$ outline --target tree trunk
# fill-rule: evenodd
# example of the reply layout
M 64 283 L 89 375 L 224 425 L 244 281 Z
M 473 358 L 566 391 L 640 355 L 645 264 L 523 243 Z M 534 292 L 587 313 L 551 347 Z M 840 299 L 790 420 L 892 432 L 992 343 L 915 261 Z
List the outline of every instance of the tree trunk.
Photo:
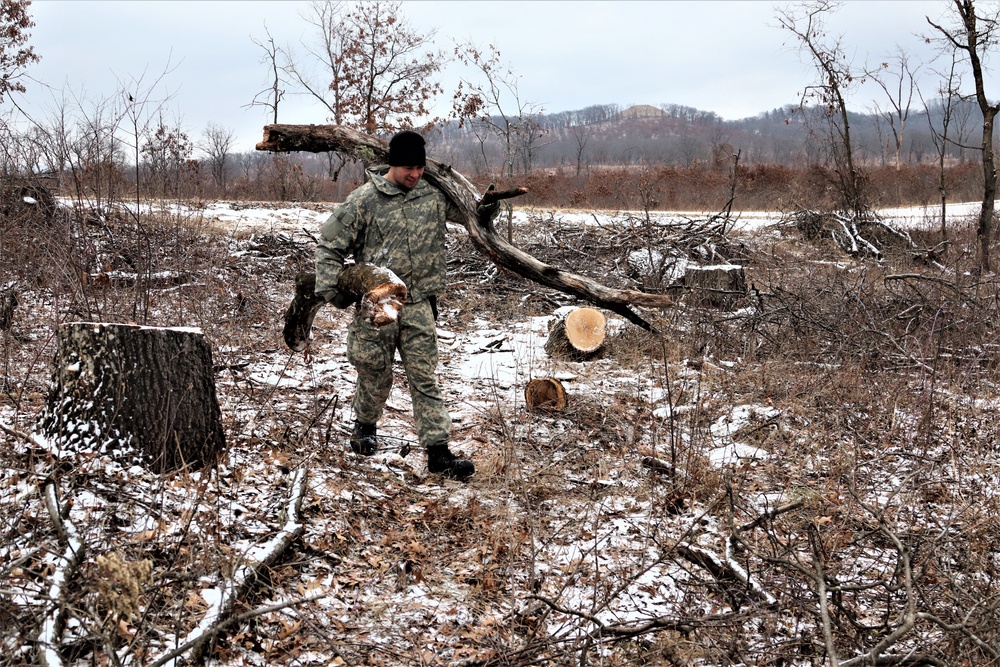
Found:
M 991 272 L 991 256 L 990 249 L 992 241 L 992 228 L 995 208 L 997 184 L 997 175 L 994 162 L 993 145 L 994 123 L 999 107 L 986 105 L 983 110 L 984 120 L 981 147 L 984 179 L 983 202 L 980 210 L 977 234 L 980 245 L 980 269 L 983 274 Z
M 428 158 L 424 176 L 447 196 L 462 213 L 464 224 L 474 244 L 496 264 L 538 283 L 584 299 L 613 312 L 648 330 L 652 326 L 630 306 L 663 309 L 673 304 L 668 296 L 610 288 L 583 276 L 548 265 L 504 241 L 497 232 L 488 216 L 480 218 L 477 213 L 478 192 L 466 178 L 447 165 Z M 338 125 L 300 125 L 278 124 L 264 126 L 264 137 L 255 149 L 278 152 L 304 151 L 313 153 L 333 151 L 346 155 L 367 152 L 382 160 L 388 155 L 388 145 L 386 141 Z M 513 197 L 525 190 L 492 194 L 493 198 Z
M 53 384 L 42 421 L 41 432 L 61 452 L 108 454 L 124 465 L 138 464 L 156 472 L 203 466 L 213 461 L 224 448 L 225 441 L 215 389 L 210 346 L 201 333 L 186 329 L 153 328 L 134 325 L 78 322 L 63 324 L 58 330 Z
M 375 327 L 382 327 L 395 322 L 406 300 L 407 288 L 391 270 L 371 264 L 361 263 L 346 266 L 338 280 L 338 290 L 351 296 L 358 305 L 361 316 L 367 318 Z M 283 337 L 290 350 L 301 352 L 307 348 L 313 321 L 319 309 L 326 301 L 315 293 L 316 273 L 301 273 L 296 278 L 296 290 L 292 301 L 286 311 Z

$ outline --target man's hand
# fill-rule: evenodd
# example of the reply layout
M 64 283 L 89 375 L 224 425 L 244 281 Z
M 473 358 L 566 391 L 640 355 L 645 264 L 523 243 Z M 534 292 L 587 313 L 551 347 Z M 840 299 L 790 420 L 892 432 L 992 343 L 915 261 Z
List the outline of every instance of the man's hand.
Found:
M 336 291 L 331 298 L 327 299 L 330 303 L 339 309 L 345 309 L 357 301 L 356 299 L 346 292 Z
M 501 203 L 499 199 L 484 204 L 480 204 L 477 208 L 477 215 L 480 220 L 484 220 L 493 221 L 500 211 Z M 495 184 L 490 184 L 484 194 L 483 200 L 486 200 L 488 194 L 495 190 Z

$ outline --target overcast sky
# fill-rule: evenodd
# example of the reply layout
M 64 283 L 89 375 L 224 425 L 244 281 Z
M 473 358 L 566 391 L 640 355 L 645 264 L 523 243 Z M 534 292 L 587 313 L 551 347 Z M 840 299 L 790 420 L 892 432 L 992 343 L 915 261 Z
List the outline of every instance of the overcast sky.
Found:
M 503 1 L 495 2 L 411 0 L 403 3 L 403 15 L 419 30 L 436 30 L 437 46 L 450 50 L 456 40 L 496 45 L 518 75 L 521 97 L 551 112 L 573 110 L 596 104 L 679 104 L 717 113 L 725 119 L 742 118 L 798 101 L 799 92 L 816 78 L 788 32 L 777 28 L 776 10 L 790 4 L 748 1 L 575 2 Z M 310 3 L 289 1 L 139 1 L 35 0 L 29 10 L 36 24 L 30 39 L 42 61 L 30 67 L 25 109 L 43 119 L 66 101 L 91 113 L 98 103 L 140 79 L 144 90 L 159 80 L 150 97 L 169 99 L 164 110 L 169 123 L 177 123 L 197 141 L 210 122 L 236 131 L 238 150 L 250 150 L 270 120 L 264 107 L 244 108 L 268 83 L 268 70 L 261 60 L 264 53 L 251 39 L 265 40 L 265 25 L 278 44 L 301 51 L 301 40 L 311 40 L 310 27 L 302 17 Z M 879 62 L 902 48 L 916 61 L 928 61 L 934 53 L 920 38 L 930 32 L 925 17 L 942 21 L 951 0 L 848 0 L 829 22 L 830 33 L 841 36 L 856 65 Z M 320 106 L 288 96 L 278 119 L 287 123 L 326 123 Z M 446 91 L 453 91 L 458 75 L 453 69 L 442 78 Z M 870 99 L 859 95 L 853 104 L 860 110 L 870 107 Z

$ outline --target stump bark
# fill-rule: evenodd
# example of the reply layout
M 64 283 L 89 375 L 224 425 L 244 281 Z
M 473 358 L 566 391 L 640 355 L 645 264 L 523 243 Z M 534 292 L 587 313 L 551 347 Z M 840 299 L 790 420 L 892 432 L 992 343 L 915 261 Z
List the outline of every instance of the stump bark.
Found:
M 360 263 L 346 266 L 338 280 L 337 290 L 348 294 L 358 303 L 359 313 L 376 327 L 381 327 L 395 322 L 406 300 L 407 287 L 391 270 L 371 264 Z M 296 290 L 292 301 L 286 310 L 283 337 L 287 346 L 294 351 L 301 352 L 307 348 L 313 322 L 318 311 L 325 302 L 323 298 L 315 293 L 316 275 L 312 272 L 299 274 L 296 278 Z
M 598 356 L 602 350 L 605 342 L 607 328 L 606 319 L 600 311 L 590 308 L 575 308 L 564 317 L 557 320 L 552 324 L 544 348 L 549 355 L 555 358 L 564 358 L 574 360 L 586 360 Z
M 180 328 L 154 328 L 125 324 L 75 322 L 61 325 L 57 333 L 57 345 L 51 389 L 41 423 L 41 434 L 60 452 L 108 454 L 126 465 L 137 464 L 159 473 L 187 467 L 200 467 L 213 461 L 224 448 L 225 440 L 215 388 L 210 345 L 199 331 Z
M 683 279 L 683 285 L 691 290 L 692 296 L 689 300 L 697 303 L 715 307 L 728 308 L 741 297 L 746 295 L 747 289 L 745 270 L 741 265 L 688 266 Z

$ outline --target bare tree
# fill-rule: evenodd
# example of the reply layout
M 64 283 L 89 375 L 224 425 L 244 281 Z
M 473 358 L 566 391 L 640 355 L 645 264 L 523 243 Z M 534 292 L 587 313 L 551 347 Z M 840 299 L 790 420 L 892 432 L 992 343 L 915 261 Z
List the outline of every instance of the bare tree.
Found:
M 866 73 L 884 91 L 890 108 L 882 109 L 876 104 L 875 109 L 876 115 L 888 123 L 894 143 L 895 167 L 898 172 L 901 167 L 901 160 L 906 124 L 914 94 L 917 90 L 915 76 L 920 67 L 911 65 L 908 55 L 900 48 L 894 56 L 881 63 L 877 69 Z
M 402 16 L 402 2 L 366 1 L 351 4 L 325 0 L 312 3 L 312 17 L 305 19 L 317 29 L 317 45 L 304 45 L 307 53 L 324 71 L 319 75 L 313 74 L 288 52 L 282 69 L 297 85 L 327 108 L 334 124 L 362 129 L 371 134 L 394 131 L 403 127 L 414 127 L 418 120 L 429 116 L 429 102 L 442 91 L 435 79 L 446 60 L 444 53 L 433 49 L 434 31 L 422 35 Z
M 576 173 L 576 177 L 581 175 L 583 159 L 588 144 L 593 135 L 592 129 L 586 125 L 574 125 L 569 128 L 569 133 L 572 137 L 574 141 L 574 150 Z
M 234 141 L 235 133 L 232 128 L 226 128 L 214 123 L 209 123 L 204 132 L 201 148 L 205 155 L 211 171 L 213 179 L 217 187 L 225 194 L 227 185 L 226 178 L 226 167 Z
M 865 218 L 868 210 L 862 187 L 862 178 L 855 163 L 846 98 L 849 90 L 861 82 L 847 58 L 839 38 L 831 38 L 826 34 L 826 17 L 840 6 L 830 0 L 814 0 L 799 6 L 797 11 L 791 8 L 779 12 L 778 19 L 781 27 L 792 33 L 798 40 L 801 48 L 816 67 L 820 80 L 805 89 L 802 99 L 803 110 L 807 101 L 816 100 L 824 108 L 829 136 L 828 147 L 839 179 L 843 208 L 858 220 Z
M 307 55 L 305 63 L 287 48 L 280 52 L 284 59 L 280 69 L 300 90 L 322 104 L 329 113 L 328 120 L 343 125 L 346 113 L 344 94 L 346 83 L 343 75 L 346 32 L 344 25 L 345 3 L 327 0 L 310 3 L 310 13 L 301 17 L 314 28 L 314 42 L 303 42 L 302 47 Z
M 269 78 L 269 86 L 256 94 L 253 99 L 245 108 L 256 106 L 265 106 L 270 112 L 274 123 L 278 123 L 278 109 L 285 92 L 281 87 L 281 80 L 278 62 L 279 50 L 265 23 L 264 31 L 267 36 L 266 43 L 255 39 L 251 36 L 251 41 L 265 51 L 260 62 L 267 65 L 270 69 Z
M 927 18 L 928 23 L 939 32 L 945 43 L 968 58 L 975 84 L 975 96 L 983 117 L 981 141 L 981 154 L 983 169 L 983 196 L 977 232 L 980 249 L 979 269 L 984 272 L 990 271 L 990 248 L 997 184 L 993 142 L 995 117 L 1000 110 L 1000 103 L 990 104 L 985 90 L 983 58 L 997 42 L 998 10 L 994 8 L 989 15 L 978 15 L 974 0 L 953 0 L 953 6 L 960 21 L 958 26 L 949 28 L 936 24 Z
M 502 62 L 499 50 L 493 44 L 483 49 L 470 42 L 455 47 L 458 61 L 475 72 L 468 78 L 462 78 L 453 99 L 453 110 L 461 125 L 468 123 L 479 141 L 481 153 L 490 171 L 487 144 L 492 140 L 499 143 L 503 163 L 499 174 L 512 182 L 516 163 L 526 164 L 524 155 L 538 138 L 541 129 L 538 120 L 542 109 L 534 103 L 522 99 L 518 85 L 518 78 L 509 63 Z
M 339 0 L 318 0 L 310 5 L 310 12 L 302 18 L 314 28 L 312 41 L 302 43 L 305 57 L 298 56 L 289 49 L 280 50 L 282 58 L 281 71 L 292 85 L 324 106 L 328 112 L 328 120 L 336 124 L 364 130 L 372 134 L 410 127 L 429 114 L 429 103 L 442 89 L 434 80 L 446 61 L 445 54 L 432 48 L 434 33 L 420 34 L 412 28 L 402 15 L 401 3 L 372 1 L 346 3 Z M 328 176 L 336 182 L 350 157 L 331 152 L 326 154 Z
M 953 116 L 958 99 L 956 91 L 961 85 L 960 77 L 956 74 L 957 52 L 952 49 L 949 69 L 938 92 L 941 100 L 941 112 L 940 127 L 935 127 L 933 115 L 928 105 L 924 103 L 929 126 L 931 139 L 936 149 L 938 165 L 938 187 L 941 205 L 940 220 L 942 241 L 947 240 L 947 233 L 946 214 L 948 194 L 946 183 L 946 174 L 945 167 L 948 150 L 951 139 L 949 135 L 952 125 Z
M 702 147 L 700 143 L 692 134 L 686 132 L 678 138 L 677 146 L 683 166 L 688 167 L 692 167 L 697 161 L 697 156 L 701 151 Z
M 190 157 L 193 151 L 193 143 L 177 123 L 172 127 L 168 126 L 161 116 L 156 126 L 147 132 L 140 151 L 144 157 L 150 187 L 161 189 L 163 195 L 179 195 Z
M 491 171 L 487 145 L 490 140 L 499 142 L 503 163 L 499 175 L 512 185 L 515 165 L 520 162 L 525 168 L 525 173 L 530 172 L 531 154 L 534 143 L 541 137 L 542 129 L 537 119 L 542 110 L 538 106 L 521 98 L 517 78 L 509 63 L 501 62 L 500 53 L 492 44 L 484 50 L 470 42 L 456 47 L 456 56 L 461 63 L 475 72 L 475 79 L 462 78 L 453 98 L 453 111 L 461 126 L 469 123 L 478 141 L 487 172 Z M 507 241 L 512 244 L 513 236 L 512 208 L 505 203 L 507 214 Z

